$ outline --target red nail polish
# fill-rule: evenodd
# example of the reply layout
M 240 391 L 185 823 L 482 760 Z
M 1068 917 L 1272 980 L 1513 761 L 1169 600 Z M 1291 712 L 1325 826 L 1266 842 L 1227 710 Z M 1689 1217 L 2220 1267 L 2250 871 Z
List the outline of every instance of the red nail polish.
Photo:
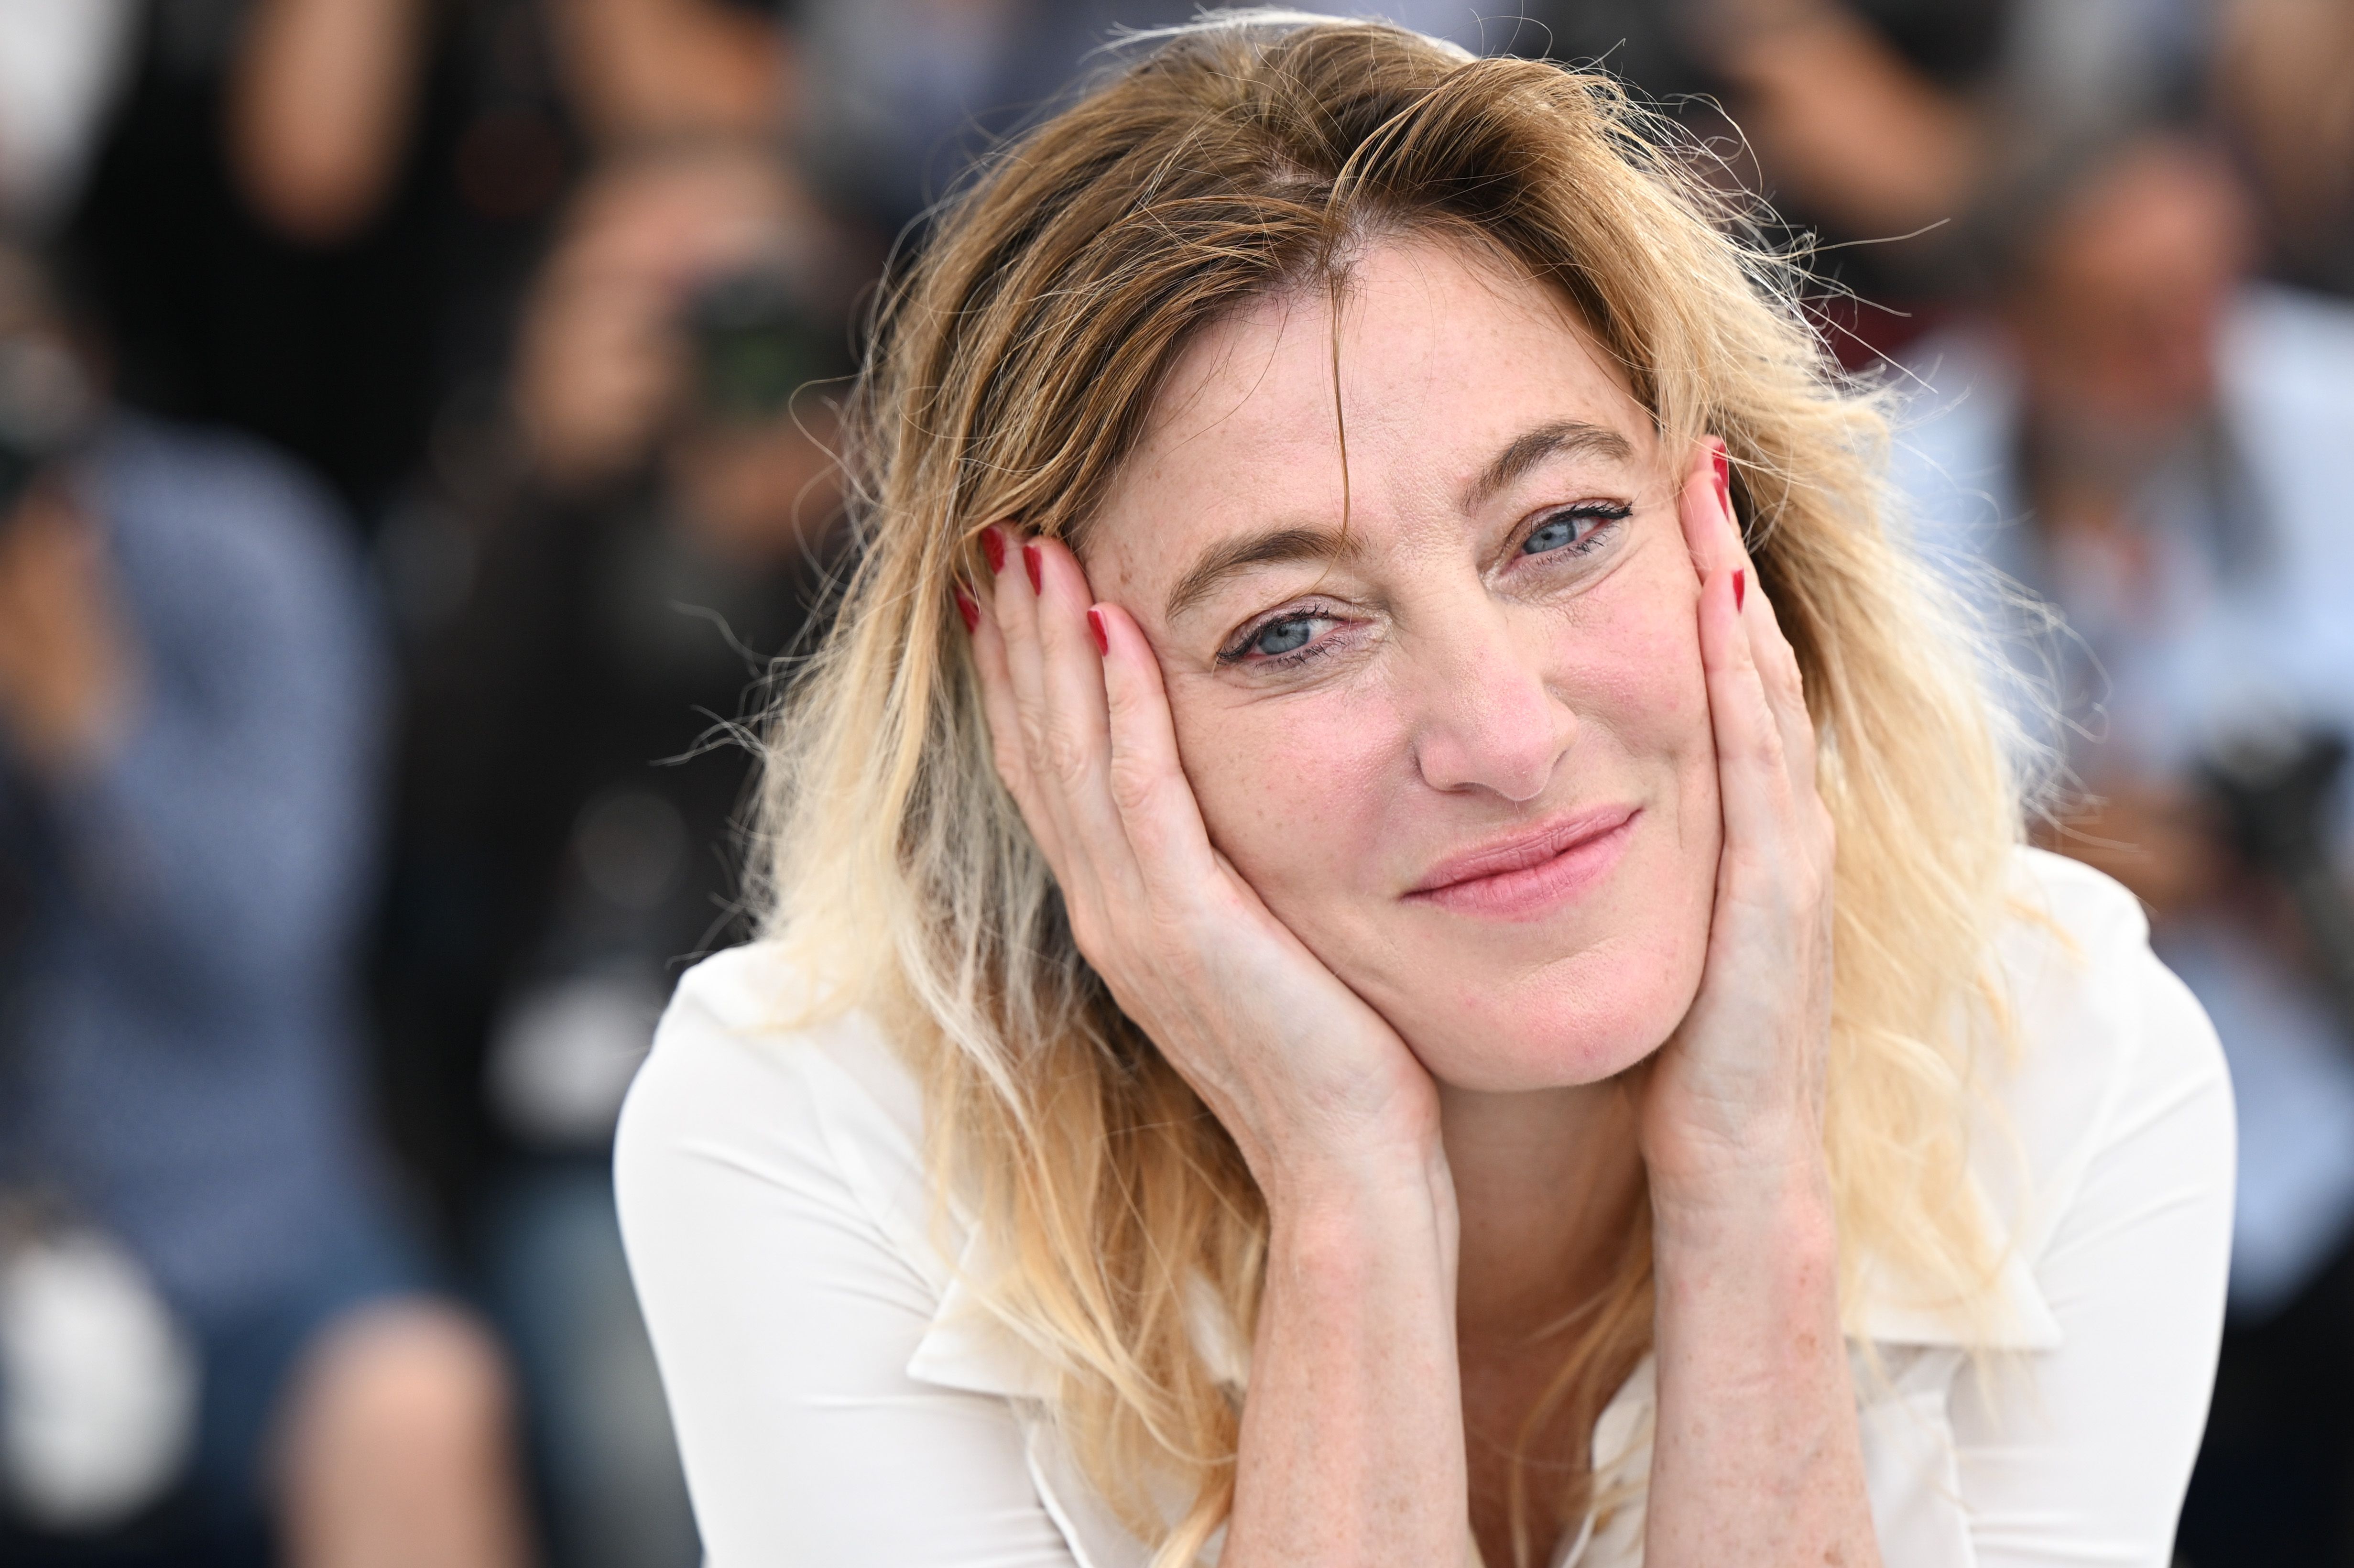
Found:
M 1720 444 L 1714 449 L 1712 456 L 1721 503 L 1729 514 L 1731 510 L 1729 487 L 1730 478 L 1729 460 L 1725 449 Z
M 1108 630 L 1100 608 L 1091 608 L 1087 611 L 1087 621 L 1100 654 L 1108 656 Z
M 1743 609 L 1745 599 L 1745 568 L 1737 568 L 1733 575 L 1733 588 L 1737 612 Z
M 992 574 L 1002 571 L 1005 556 L 1005 546 L 1002 535 L 995 526 L 984 528 L 981 535 L 981 542 L 985 558 Z
M 960 588 L 956 590 L 955 599 L 957 608 L 969 633 L 977 630 L 980 620 L 980 610 L 977 602 Z
M 1043 592 L 1043 556 L 1039 546 L 1034 542 L 1023 544 L 1022 551 L 1025 571 L 1034 593 Z

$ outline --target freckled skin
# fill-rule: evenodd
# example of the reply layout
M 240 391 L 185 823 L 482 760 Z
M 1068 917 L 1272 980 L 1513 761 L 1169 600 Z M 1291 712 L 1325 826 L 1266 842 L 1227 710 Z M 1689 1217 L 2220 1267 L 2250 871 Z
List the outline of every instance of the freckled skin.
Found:
M 1341 444 L 1335 429 L 1332 303 L 1320 293 L 1264 300 L 1203 334 L 1177 365 L 1146 439 L 1079 543 L 1096 593 L 1134 614 L 1161 662 L 1183 762 L 1214 842 L 1289 929 L 1396 1028 L 1440 1084 L 1497 1093 L 1588 1084 L 1625 1069 L 1661 1044 L 1688 1009 L 1702 976 L 1720 841 L 1716 768 L 1694 617 L 1699 581 L 1679 529 L 1675 490 L 1687 453 L 1664 451 L 1649 419 L 1563 300 L 1500 260 L 1447 241 L 1405 239 L 1375 245 L 1352 270 L 1337 328 L 1352 558 L 1251 567 L 1172 620 L 1169 591 L 1207 546 L 1279 525 L 1336 529 L 1343 517 Z M 1442 860 L 1564 812 L 1609 804 L 1640 808 L 1619 859 L 1603 880 L 1534 920 L 1475 916 L 1405 897 Z M 1486 498 L 1471 483 L 1517 436 L 1562 419 L 1604 427 L 1625 437 L 1633 457 L 1556 453 Z M 1316 610 L 1321 653 L 1290 669 L 1218 657 L 1288 606 Z M 1522 549 L 1543 519 L 1587 502 L 1632 505 L 1583 553 Z

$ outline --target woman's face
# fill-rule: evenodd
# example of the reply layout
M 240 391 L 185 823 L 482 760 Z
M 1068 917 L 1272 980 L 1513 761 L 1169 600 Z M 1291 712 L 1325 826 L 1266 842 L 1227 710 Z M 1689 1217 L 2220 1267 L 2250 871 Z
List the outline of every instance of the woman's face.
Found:
M 1214 842 L 1287 927 L 1399 1030 L 1439 1082 L 1465 1090 L 1513 1091 L 1591 1082 L 1628 1067 L 1664 1042 L 1696 992 L 1706 940 L 1720 837 L 1714 757 L 1696 633 L 1697 577 L 1680 527 L 1677 492 L 1704 453 L 1662 451 L 1649 418 L 1564 301 L 1496 260 L 1452 241 L 1408 238 L 1378 245 L 1353 270 L 1337 326 L 1328 297 L 1266 299 L 1203 334 L 1177 364 L 1145 439 L 1087 533 L 1084 556 L 1097 594 L 1129 609 L 1152 641 L 1162 667 L 1184 764 Z

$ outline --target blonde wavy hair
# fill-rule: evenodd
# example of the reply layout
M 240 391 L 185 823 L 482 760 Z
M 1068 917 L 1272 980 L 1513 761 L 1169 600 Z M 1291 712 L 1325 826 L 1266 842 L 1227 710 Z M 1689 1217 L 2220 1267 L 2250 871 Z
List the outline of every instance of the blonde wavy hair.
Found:
M 1179 352 L 1208 323 L 1269 291 L 1329 288 L 1369 237 L 1435 228 L 1479 238 L 1567 296 L 1650 411 L 1670 450 L 1705 431 L 1726 440 L 1757 571 L 1797 652 L 1821 742 L 1820 787 L 1837 822 L 1836 973 L 1826 1138 L 1852 1323 L 1869 1255 L 1914 1298 L 1968 1313 L 1988 1298 L 1996 1259 L 1966 1180 L 1982 974 L 2020 822 L 2020 793 L 1953 608 L 1883 524 L 1882 408 L 1832 369 L 1797 305 L 1796 268 L 1751 238 L 1744 209 L 1696 174 L 1693 152 L 1606 78 L 1528 60 L 1480 58 L 1387 25 L 1246 12 L 1155 35 L 1091 94 L 1004 148 L 940 213 L 921 254 L 884 292 L 872 355 L 847 408 L 856 556 L 832 626 L 774 715 L 760 854 L 772 883 L 768 934 L 797 973 L 823 981 L 808 1018 L 862 1009 L 887 1032 L 923 1081 L 937 1191 L 998 1266 L 975 1285 L 993 1310 L 1060 1370 L 1055 1413 L 1088 1478 L 1170 1565 L 1193 1560 L 1229 1511 L 1239 1405 L 1204 1353 L 1204 1306 L 1247 1344 L 1267 1248 L 1266 1207 L 1227 1132 L 1109 998 L 1074 945 L 1050 871 L 996 774 L 955 586 L 979 577 L 979 532 L 1005 520 L 1078 545 Z M 1561 1374 L 1537 1413 L 1586 1424 L 1649 1341 L 1651 1289 L 1646 1213 L 1630 1223 L 1617 1284 L 1564 1328 Z M 1553 1500 L 1570 1520 L 1594 1501 L 1585 1476 Z

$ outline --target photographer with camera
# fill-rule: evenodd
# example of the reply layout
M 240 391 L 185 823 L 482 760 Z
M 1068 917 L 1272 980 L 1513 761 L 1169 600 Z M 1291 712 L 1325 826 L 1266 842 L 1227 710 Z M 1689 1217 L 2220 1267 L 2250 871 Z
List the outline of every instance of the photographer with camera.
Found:
M 2100 866 L 2149 906 L 2156 948 L 2210 1011 L 2230 1060 L 2241 1125 L 2231 1309 L 2211 1419 L 2181 1526 L 2190 1562 L 2354 1562 L 2354 1518 L 2342 1504 L 2354 1472 L 2354 923 L 2344 741 L 2354 731 L 2354 617 L 2346 613 L 2342 564 L 2354 546 L 2354 499 L 2341 471 L 2354 442 L 2354 308 L 2248 280 L 2258 240 L 2246 196 L 2220 156 L 2179 135 L 2146 131 L 2086 140 L 2021 159 L 1993 246 L 1995 290 L 1984 319 L 1922 344 L 1913 363 L 1925 383 L 1896 466 L 1935 547 L 1956 553 L 2031 682 L 2057 677 L 2063 728 L 2040 734 L 2083 797 L 2045 829 L 2050 846 Z M 1992 588 L 1988 566 L 2058 610 L 2058 629 Z
M 285 461 L 247 441 L 163 425 L 104 406 L 36 260 L 0 244 L 0 1556 L 66 1560 L 104 1540 L 169 1561 L 415 1563 L 508 1568 L 525 1555 L 500 1356 L 475 1319 L 437 1295 L 387 1197 L 361 1108 L 349 960 L 373 863 L 380 673 L 368 601 L 332 504 Z

